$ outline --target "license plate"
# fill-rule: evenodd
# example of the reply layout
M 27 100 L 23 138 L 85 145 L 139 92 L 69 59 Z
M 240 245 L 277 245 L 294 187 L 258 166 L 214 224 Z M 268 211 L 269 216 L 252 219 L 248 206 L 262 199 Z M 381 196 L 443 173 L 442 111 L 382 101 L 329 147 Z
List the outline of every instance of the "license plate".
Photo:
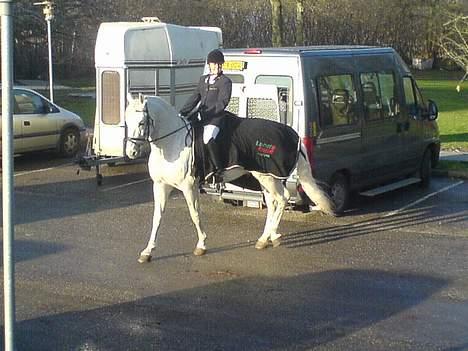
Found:
M 243 61 L 226 61 L 223 65 L 223 70 L 228 71 L 241 71 L 247 68 L 247 62 Z

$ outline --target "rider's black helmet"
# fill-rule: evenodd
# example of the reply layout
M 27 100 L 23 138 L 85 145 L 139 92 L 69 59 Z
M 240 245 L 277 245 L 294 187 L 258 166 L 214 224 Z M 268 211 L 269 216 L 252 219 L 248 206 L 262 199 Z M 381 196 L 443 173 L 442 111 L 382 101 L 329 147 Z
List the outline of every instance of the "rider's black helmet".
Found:
M 208 55 L 207 59 L 207 63 L 211 63 L 222 64 L 225 62 L 223 53 L 218 49 L 214 49 L 216 50 L 212 50 Z

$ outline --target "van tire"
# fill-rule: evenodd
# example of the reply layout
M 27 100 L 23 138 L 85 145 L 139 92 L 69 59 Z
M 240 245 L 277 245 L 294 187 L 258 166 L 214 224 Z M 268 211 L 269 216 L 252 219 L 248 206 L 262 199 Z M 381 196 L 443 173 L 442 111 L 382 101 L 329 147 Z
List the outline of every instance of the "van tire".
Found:
M 424 188 L 430 187 L 429 186 L 431 181 L 432 171 L 432 154 L 431 149 L 427 148 L 425 152 L 422 159 L 419 172 L 419 175 L 421 179 L 420 186 Z
M 67 157 L 72 157 L 76 155 L 79 150 L 80 146 L 80 139 L 79 132 L 73 128 L 69 128 L 62 132 L 60 140 L 60 152 L 62 156 Z
M 332 178 L 330 185 L 330 196 L 335 205 L 335 213 L 339 215 L 345 211 L 349 205 L 350 197 L 350 190 L 349 183 L 348 179 L 345 174 L 341 173 L 336 173 Z

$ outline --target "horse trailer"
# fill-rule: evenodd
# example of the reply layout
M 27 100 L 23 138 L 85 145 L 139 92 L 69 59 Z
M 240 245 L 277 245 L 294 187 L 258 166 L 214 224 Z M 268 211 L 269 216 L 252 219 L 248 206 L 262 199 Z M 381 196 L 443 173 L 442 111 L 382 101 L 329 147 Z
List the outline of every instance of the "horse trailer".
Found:
M 347 207 L 352 193 L 356 192 L 370 196 L 418 182 L 426 186 L 429 181 L 431 169 L 439 161 L 440 141 L 436 119 L 438 114 L 436 103 L 424 99 L 407 65 L 392 48 L 357 46 L 319 46 L 306 47 L 254 49 L 231 49 L 223 50 L 225 57 L 224 72 L 233 82 L 232 96 L 227 109 L 242 117 L 271 119 L 290 126 L 297 131 L 307 149 L 312 164 L 314 177 L 328 189 L 340 213 Z M 242 201 L 244 205 L 250 203 L 258 206 L 262 201 L 262 193 L 226 184 L 224 188 L 214 185 L 206 187 L 207 192 L 227 200 Z M 294 172 L 285 183 L 291 195 L 291 202 L 297 204 L 307 204 L 307 200 Z
M 154 18 L 144 18 L 142 22 L 128 22 L 102 23 L 98 31 L 95 50 L 96 86 L 96 110 L 93 137 L 85 156 L 80 159 L 79 164 L 83 169 L 89 169 L 95 165 L 98 184 L 103 180 L 99 170 L 100 165 L 122 163 L 129 161 L 125 154 L 126 127 L 125 114 L 128 94 L 135 95 L 141 94 L 161 96 L 177 109 L 181 107 L 197 86 L 200 77 L 203 71 L 207 55 L 211 50 L 222 47 L 222 31 L 215 27 L 188 27 L 164 23 Z

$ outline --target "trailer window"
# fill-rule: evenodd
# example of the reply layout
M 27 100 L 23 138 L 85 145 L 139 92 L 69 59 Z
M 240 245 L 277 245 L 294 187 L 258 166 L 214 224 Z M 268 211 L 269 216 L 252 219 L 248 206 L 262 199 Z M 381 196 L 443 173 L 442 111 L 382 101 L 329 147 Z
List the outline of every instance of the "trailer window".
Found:
M 370 72 L 360 74 L 361 87 L 362 91 L 364 112 L 367 120 L 380 120 L 378 119 L 393 117 L 394 115 L 396 97 L 395 94 L 395 84 L 393 72 Z
M 320 114 L 321 123 L 323 127 L 355 124 L 357 120 L 355 111 L 356 99 L 356 92 L 351 74 L 344 74 L 342 75 L 335 75 L 323 76 L 318 78 Z
M 114 71 L 105 71 L 102 75 L 102 89 L 101 93 L 102 99 L 102 104 L 101 108 L 102 114 L 102 122 L 106 124 L 115 125 L 120 124 L 120 80 L 119 73 Z
M 287 76 L 258 75 L 255 80 L 255 84 L 268 84 L 277 86 L 278 98 L 278 103 L 281 123 L 284 123 L 291 126 L 293 122 L 293 103 L 292 105 L 293 97 L 292 88 L 293 82 L 292 77 Z

